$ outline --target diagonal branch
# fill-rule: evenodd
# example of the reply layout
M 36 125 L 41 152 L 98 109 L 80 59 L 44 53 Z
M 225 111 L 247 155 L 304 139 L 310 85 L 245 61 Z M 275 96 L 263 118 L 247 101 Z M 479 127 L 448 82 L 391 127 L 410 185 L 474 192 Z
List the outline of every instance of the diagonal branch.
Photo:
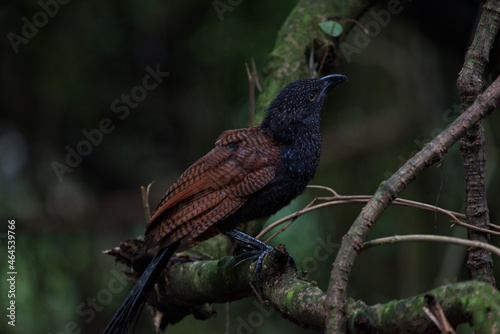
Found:
M 363 209 L 343 239 L 331 272 L 326 303 L 328 315 L 327 328 L 327 333 L 345 333 L 344 310 L 344 305 L 346 301 L 346 291 L 348 278 L 353 264 L 363 244 L 367 238 L 374 224 L 387 207 L 425 168 L 442 159 L 443 154 L 471 128 L 483 118 L 494 110 L 500 97 L 500 76 L 491 85 L 483 94 L 479 95 L 469 108 L 419 152 L 409 160 L 395 173 L 386 181 L 382 182 L 372 198 Z
M 498 1 L 490 0 L 485 3 L 472 44 L 466 54 L 464 64 L 457 81 L 458 91 L 461 99 L 462 111 L 466 110 L 473 102 L 476 97 L 483 89 L 483 75 L 492 44 L 498 31 L 500 20 L 500 5 Z M 464 167 L 466 202 L 465 210 L 468 223 L 476 227 L 485 228 L 489 225 L 488 209 L 486 198 L 485 167 L 486 162 L 484 129 L 480 121 L 460 140 L 460 150 Z M 493 273 L 493 265 L 490 252 L 481 249 L 469 248 L 467 265 L 474 279 L 481 279 L 495 286 L 495 279 Z M 489 242 L 489 235 L 468 229 L 468 239 L 485 242 Z

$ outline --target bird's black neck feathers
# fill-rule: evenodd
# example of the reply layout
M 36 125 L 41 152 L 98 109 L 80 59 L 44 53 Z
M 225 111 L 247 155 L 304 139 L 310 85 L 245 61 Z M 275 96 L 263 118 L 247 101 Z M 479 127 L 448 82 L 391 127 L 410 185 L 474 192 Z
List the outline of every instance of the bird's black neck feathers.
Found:
M 284 171 L 296 182 L 306 184 L 313 176 L 319 161 L 321 146 L 320 123 L 320 112 L 328 90 L 328 82 L 318 79 L 301 79 L 287 85 L 270 104 L 265 117 L 261 125 L 263 131 L 270 134 L 282 147 Z

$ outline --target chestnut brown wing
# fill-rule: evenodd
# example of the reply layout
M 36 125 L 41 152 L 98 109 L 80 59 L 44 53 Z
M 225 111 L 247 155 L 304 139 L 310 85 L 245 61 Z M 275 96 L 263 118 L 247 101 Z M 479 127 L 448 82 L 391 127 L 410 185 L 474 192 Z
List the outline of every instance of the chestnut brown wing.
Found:
M 178 240 L 184 243 L 190 242 L 208 229 L 233 213 L 245 203 L 250 195 L 267 185 L 275 176 L 275 171 L 281 160 L 281 149 L 269 136 L 261 131 L 260 127 L 256 126 L 251 128 L 225 131 L 216 142 L 215 148 L 188 168 L 170 188 L 159 204 L 146 228 L 146 247 L 160 246 L 165 247 Z

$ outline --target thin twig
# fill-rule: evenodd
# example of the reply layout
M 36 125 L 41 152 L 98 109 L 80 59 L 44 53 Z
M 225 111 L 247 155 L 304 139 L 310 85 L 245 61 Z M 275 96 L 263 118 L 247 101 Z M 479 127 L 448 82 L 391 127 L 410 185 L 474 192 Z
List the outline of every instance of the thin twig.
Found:
M 436 295 L 432 294 L 427 294 L 424 296 L 424 300 L 430 308 L 422 307 L 427 316 L 431 319 L 441 332 L 448 334 L 456 334 L 453 328 L 447 318 L 440 304 L 437 299 Z
M 301 210 L 295 212 L 272 223 L 262 230 L 255 238 L 260 239 L 271 230 L 284 223 L 289 222 L 265 241 L 266 243 L 281 233 L 287 228 L 299 217 L 305 214 L 325 207 L 343 204 L 366 203 L 370 200 L 371 196 L 365 195 L 340 195 L 332 189 L 328 187 L 315 185 L 311 185 L 307 187 L 326 190 L 332 193 L 333 197 L 317 197 Z M 490 230 L 477 227 L 461 221 L 459 219 L 465 220 L 466 218 L 464 214 L 455 212 L 432 205 L 405 199 L 397 198 L 392 204 L 403 206 L 411 207 L 428 211 L 440 213 L 444 214 L 450 217 L 453 223 L 451 226 L 457 225 L 463 227 L 494 235 L 500 236 L 500 232 Z M 324 203 L 315 204 L 320 201 Z
M 312 78 L 316 78 L 317 76 L 317 72 L 315 67 L 314 56 L 314 39 L 311 39 L 311 51 L 309 56 L 308 65 L 311 79 Z
M 328 49 L 329 45 L 328 44 L 324 46 L 322 52 L 323 50 L 323 56 L 318 70 L 317 73 L 321 75 L 326 59 L 328 55 Z M 332 30 L 333 32 L 333 27 Z
M 368 35 L 369 31 L 366 29 L 364 25 L 363 25 L 358 21 L 354 19 L 346 18 L 339 20 L 339 23 L 342 24 L 345 22 L 351 22 L 359 26 L 364 33 Z
M 264 305 L 268 305 L 268 302 L 263 299 L 262 296 L 261 292 L 259 290 L 252 281 L 248 283 L 255 294 L 258 299 L 259 299 L 260 303 Z
M 253 126 L 254 121 L 255 107 L 255 86 L 260 93 L 262 91 L 262 87 L 259 80 L 258 76 L 255 62 L 253 58 L 251 58 L 252 71 L 251 72 L 247 63 L 245 63 L 245 66 L 248 78 L 249 84 L 249 126 Z
M 259 77 L 258 77 L 256 65 L 253 57 L 251 58 L 252 70 L 252 74 L 255 84 L 256 87 L 259 93 L 262 92 L 262 87 L 260 83 Z
M 395 235 L 395 236 L 379 238 L 363 243 L 361 251 L 364 251 L 372 247 L 380 245 L 396 243 L 402 242 L 417 241 L 425 241 L 447 243 L 465 246 L 470 247 L 481 248 L 487 250 L 496 255 L 500 257 L 500 249 L 490 244 L 482 242 L 453 237 L 446 236 L 432 235 Z
M 249 69 L 248 65 L 249 64 L 245 63 L 249 84 L 249 127 L 253 126 L 254 120 L 254 114 L 255 94 L 255 81 L 253 76 Z
M 275 237 L 281 233 L 289 227 L 300 215 L 297 215 L 297 216 L 290 219 L 288 220 L 290 220 L 286 225 L 276 232 L 270 237 L 266 240 L 265 239 L 265 243 L 267 243 Z M 259 233 L 256 238 L 259 239 L 263 237 L 270 229 L 268 229 L 266 228 Z M 313 205 L 316 201 L 316 199 L 313 199 L 304 209 L 304 210 L 307 209 Z M 278 224 L 274 226 L 278 226 L 280 224 Z M 272 226 L 271 229 L 273 228 Z
M 443 330 L 440 323 L 437 318 L 428 308 L 424 306 L 422 309 L 427 316 L 436 326 L 442 332 Z
M 141 186 L 141 190 L 143 205 L 144 212 L 146 220 L 146 224 L 147 223 L 151 220 L 151 214 L 149 204 L 149 194 L 151 185 L 155 182 L 154 181 L 150 183 L 149 183 L 147 187 Z
M 314 189 L 320 189 L 325 190 L 331 192 L 333 196 L 339 196 L 337 192 L 333 189 L 329 187 L 320 185 L 307 185 L 307 188 Z
M 427 299 L 431 299 L 430 303 L 429 301 L 429 307 L 430 305 L 432 311 L 435 315 L 437 319 L 440 324 L 441 331 L 448 334 L 456 334 L 454 330 L 450 324 L 441 306 L 434 295 L 426 295 Z
M 500 226 L 490 223 L 488 223 L 488 227 L 494 228 L 495 229 L 500 230 Z

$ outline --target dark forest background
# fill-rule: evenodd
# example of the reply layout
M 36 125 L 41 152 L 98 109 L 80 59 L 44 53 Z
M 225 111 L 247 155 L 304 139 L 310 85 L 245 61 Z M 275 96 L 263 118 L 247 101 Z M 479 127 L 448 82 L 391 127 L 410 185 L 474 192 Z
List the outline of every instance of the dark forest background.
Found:
M 154 181 L 150 197 L 153 208 L 169 185 L 193 162 L 209 150 L 222 130 L 248 126 L 249 110 L 248 83 L 245 64 L 254 59 L 260 76 L 264 71 L 267 55 L 272 51 L 279 29 L 297 1 L 242 1 L 220 17 L 211 1 L 66 1 L 31 38 L 13 48 L 9 33 L 21 35 L 26 20 L 31 21 L 43 8 L 39 2 L 22 0 L 0 2 L 0 218 L 0 248 L 6 249 L 7 220 L 16 220 L 16 292 L 17 320 L 15 329 L 0 320 L 0 333 L 95 333 L 101 331 L 133 285 L 126 280 L 115 281 L 123 268 L 100 251 L 117 246 L 121 240 L 142 235 L 145 223 L 139 187 Z M 479 1 L 430 1 L 401 1 L 402 13 L 395 15 L 357 52 L 346 58 L 341 52 L 336 71 L 350 78 L 333 93 L 322 113 L 323 157 L 313 183 L 330 187 L 342 194 L 372 194 L 380 183 L 458 115 L 459 109 L 456 82 L 475 24 Z M 372 248 L 357 259 L 349 284 L 349 295 L 371 304 L 411 296 L 442 284 L 469 279 L 464 247 L 439 244 L 410 243 Z M 338 243 L 361 208 L 361 204 L 331 207 L 303 216 L 271 244 L 283 243 L 312 280 L 325 290 L 335 252 L 331 244 Z M 439 165 L 429 168 L 401 196 L 463 213 L 464 189 L 462 162 L 456 145 Z M 412 233 L 440 234 L 467 237 L 464 228 L 451 228 L 447 217 L 396 206 L 385 212 L 370 237 Z M 306 333 L 251 298 L 229 304 L 230 333 Z M 500 115 L 494 114 L 484 121 L 487 145 L 487 183 L 491 222 L 498 221 L 500 200 L 498 162 L 500 132 L 496 131 Z M 53 167 L 58 163 L 66 165 L 67 147 L 76 150 L 88 131 L 98 129 L 103 119 L 109 119 L 113 126 L 78 164 L 58 177 Z M 135 89 L 148 73 L 147 67 L 170 73 L 126 114 L 113 111 L 112 104 Z M 203 322 L 188 318 L 168 329 L 168 333 L 222 333 L 225 329 L 225 306 L 217 305 L 218 317 Z M 311 189 L 272 219 L 297 211 L 316 196 L 328 196 L 323 190 Z M 138 333 L 153 332 L 153 325 L 144 311 Z M 6 279 L 0 279 L 0 305 L 7 308 Z M 498 59 L 493 53 L 487 81 L 497 76 Z M 6 272 L 7 257 L 2 255 L 0 263 L 3 278 Z M 384 0 L 372 9 L 377 12 L 388 8 Z M 369 11 L 360 23 L 374 21 Z M 355 46 L 354 33 L 346 40 Z M 327 260 L 313 255 L 329 253 Z

